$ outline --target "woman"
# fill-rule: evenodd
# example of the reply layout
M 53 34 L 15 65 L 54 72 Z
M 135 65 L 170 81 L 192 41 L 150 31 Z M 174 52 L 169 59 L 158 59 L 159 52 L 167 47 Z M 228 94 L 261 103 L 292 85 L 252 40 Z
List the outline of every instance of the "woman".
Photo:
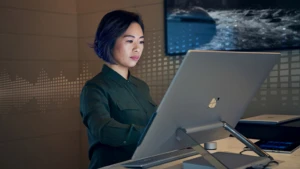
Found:
M 156 105 L 151 98 L 148 85 L 143 81 L 131 75 L 129 69 L 135 66 L 140 58 L 144 47 L 144 27 L 140 16 L 134 13 L 121 10 L 116 10 L 106 14 L 101 21 L 98 27 L 94 43 L 94 49 L 97 55 L 105 61 L 101 72 L 91 79 L 87 81 L 82 90 L 80 98 L 80 110 L 84 125 L 87 126 L 89 146 L 90 169 L 98 168 L 127 160 L 131 158 L 136 148 L 139 139 L 152 114 L 156 109 Z

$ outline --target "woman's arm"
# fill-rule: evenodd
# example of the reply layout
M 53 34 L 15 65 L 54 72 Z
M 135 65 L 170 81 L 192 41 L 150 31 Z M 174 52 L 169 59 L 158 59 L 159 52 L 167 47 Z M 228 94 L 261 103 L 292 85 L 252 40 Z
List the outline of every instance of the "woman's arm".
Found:
M 98 86 L 92 85 L 88 85 L 83 88 L 80 98 L 80 109 L 82 118 L 85 125 L 94 136 L 99 139 L 102 144 L 106 144 L 112 146 L 116 146 L 114 147 L 125 145 L 137 144 L 143 129 L 143 127 L 132 124 L 124 124 L 120 123 L 112 118 L 111 118 L 110 114 L 110 110 L 108 101 L 108 97 L 104 90 Z

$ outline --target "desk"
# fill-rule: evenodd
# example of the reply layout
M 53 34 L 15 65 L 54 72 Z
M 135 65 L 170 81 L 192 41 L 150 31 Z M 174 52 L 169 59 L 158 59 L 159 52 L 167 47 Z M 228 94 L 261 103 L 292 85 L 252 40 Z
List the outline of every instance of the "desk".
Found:
M 292 154 L 272 153 L 269 153 L 275 160 L 279 162 L 279 165 L 272 164 L 272 167 L 268 167 L 268 168 L 281 169 L 300 169 L 300 149 L 295 150 Z M 224 139 L 216 141 L 217 143 L 217 150 L 209 152 L 221 151 L 225 151 L 229 152 L 238 153 L 242 151 L 245 146 L 235 138 L 233 137 L 229 137 Z M 181 169 L 182 167 L 182 163 L 183 161 L 197 157 L 199 157 L 199 155 L 195 155 L 197 156 L 194 156 L 179 160 L 153 167 L 150 169 Z M 122 163 L 118 163 L 113 165 L 101 168 L 102 169 L 125 169 L 124 167 L 119 164 L 123 164 Z M 242 154 L 255 155 L 255 153 L 250 151 L 247 151 Z M 250 141 L 254 141 L 256 140 L 252 140 Z

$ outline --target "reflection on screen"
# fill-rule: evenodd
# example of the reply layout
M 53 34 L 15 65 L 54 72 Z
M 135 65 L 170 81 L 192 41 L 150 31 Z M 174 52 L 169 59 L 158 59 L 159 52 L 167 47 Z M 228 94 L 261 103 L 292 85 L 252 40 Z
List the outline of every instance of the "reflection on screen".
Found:
M 263 142 L 258 142 L 256 143 L 260 148 L 268 150 L 276 150 L 289 151 L 293 149 L 299 145 L 299 143 L 291 142 L 274 141 L 261 141 Z

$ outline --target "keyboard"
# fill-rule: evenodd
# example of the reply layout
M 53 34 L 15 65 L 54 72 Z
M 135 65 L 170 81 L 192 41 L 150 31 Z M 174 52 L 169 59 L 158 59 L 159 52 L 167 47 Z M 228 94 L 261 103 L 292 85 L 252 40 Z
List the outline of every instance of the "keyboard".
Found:
M 199 154 L 199 153 L 195 151 L 192 149 L 181 149 L 183 150 L 178 150 L 154 156 L 133 161 L 132 161 L 122 164 L 122 166 L 129 168 L 147 168 L 159 165 L 170 162 L 185 158 Z

